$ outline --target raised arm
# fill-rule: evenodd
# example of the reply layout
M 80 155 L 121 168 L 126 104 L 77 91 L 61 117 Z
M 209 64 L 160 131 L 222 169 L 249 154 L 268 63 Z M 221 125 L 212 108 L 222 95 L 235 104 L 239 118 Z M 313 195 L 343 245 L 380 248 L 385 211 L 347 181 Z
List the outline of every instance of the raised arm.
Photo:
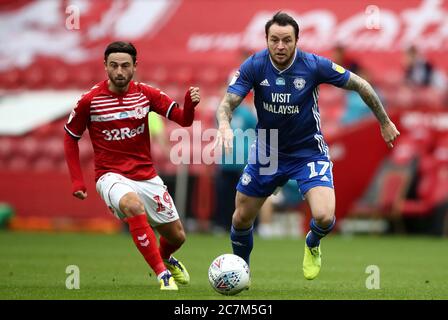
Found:
M 398 137 L 400 133 L 396 128 L 394 124 L 389 118 L 378 96 L 370 84 L 365 80 L 354 73 L 350 73 L 349 79 L 343 87 L 344 89 L 356 91 L 360 95 L 363 100 L 372 111 L 380 124 L 382 136 L 389 148 L 393 147 L 392 142 Z
M 217 109 L 216 116 L 218 123 L 218 134 L 217 139 L 215 145 L 220 148 L 224 145 L 225 152 L 229 153 L 233 146 L 233 132 L 231 129 L 230 122 L 232 118 L 232 114 L 234 110 L 238 107 L 244 98 L 238 95 L 231 93 L 227 92 L 224 97 Z
M 198 87 L 191 87 L 185 92 L 184 104 L 183 109 L 175 108 L 170 107 L 166 113 L 166 115 L 169 119 L 174 121 L 184 127 L 187 127 L 192 125 L 194 118 L 194 112 L 196 107 L 200 101 L 200 93 Z

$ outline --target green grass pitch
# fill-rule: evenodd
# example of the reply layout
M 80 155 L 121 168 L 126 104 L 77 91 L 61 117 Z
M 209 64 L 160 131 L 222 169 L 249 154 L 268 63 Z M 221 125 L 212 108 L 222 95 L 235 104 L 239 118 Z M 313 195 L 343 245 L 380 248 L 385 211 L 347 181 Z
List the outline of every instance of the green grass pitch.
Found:
M 214 292 L 208 284 L 207 271 L 210 263 L 219 254 L 232 252 L 228 236 L 218 236 L 190 234 L 185 244 L 175 256 L 182 260 L 189 270 L 192 284 L 180 288 L 179 292 L 160 292 L 155 276 L 149 276 L 149 269 L 133 244 L 130 235 L 124 233 L 119 235 L 40 233 L 15 233 L 3 231 L 0 235 L 0 299 L 161 299 L 165 300 L 260 299 L 288 300 L 309 299 L 448 299 L 448 239 L 421 237 L 402 237 L 364 236 L 348 237 L 332 235 L 322 241 L 323 265 L 320 276 L 314 281 L 304 280 L 301 270 L 304 243 L 303 239 L 284 239 L 266 240 L 255 237 L 251 261 L 252 287 L 235 297 L 225 297 Z M 66 267 L 70 265 L 77 265 L 80 271 L 80 290 L 68 290 L 65 285 L 67 276 Z M 380 289 L 366 289 L 366 280 L 369 276 L 365 269 L 371 265 L 379 266 Z

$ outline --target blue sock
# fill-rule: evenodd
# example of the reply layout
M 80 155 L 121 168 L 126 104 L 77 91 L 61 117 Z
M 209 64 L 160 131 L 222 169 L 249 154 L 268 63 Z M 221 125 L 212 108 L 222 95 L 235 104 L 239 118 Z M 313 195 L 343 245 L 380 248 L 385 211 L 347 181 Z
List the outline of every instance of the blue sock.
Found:
M 247 229 L 243 229 L 239 230 L 235 229 L 232 224 L 230 237 L 234 254 L 239 256 L 246 261 L 247 264 L 249 265 L 250 254 L 252 250 L 253 246 L 253 226 Z
M 336 220 L 335 216 L 333 220 L 333 221 L 330 225 L 325 228 L 323 228 L 317 225 L 314 219 L 311 220 L 310 225 L 310 231 L 307 235 L 306 238 L 306 242 L 307 246 L 311 248 L 319 246 L 320 242 L 320 239 L 324 237 L 334 228 Z

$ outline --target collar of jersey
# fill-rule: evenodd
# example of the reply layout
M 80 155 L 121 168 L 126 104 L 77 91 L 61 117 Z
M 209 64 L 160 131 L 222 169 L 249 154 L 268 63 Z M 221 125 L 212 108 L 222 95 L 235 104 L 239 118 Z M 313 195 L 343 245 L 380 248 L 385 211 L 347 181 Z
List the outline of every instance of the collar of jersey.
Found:
M 293 59 L 292 60 L 289 66 L 283 70 L 279 70 L 275 65 L 273 62 L 271 57 L 269 53 L 268 56 L 269 54 L 269 59 L 271 63 L 271 64 L 275 70 L 277 70 L 279 74 L 281 74 L 288 70 L 293 64 L 295 62 L 297 55 L 297 48 L 296 48 Z

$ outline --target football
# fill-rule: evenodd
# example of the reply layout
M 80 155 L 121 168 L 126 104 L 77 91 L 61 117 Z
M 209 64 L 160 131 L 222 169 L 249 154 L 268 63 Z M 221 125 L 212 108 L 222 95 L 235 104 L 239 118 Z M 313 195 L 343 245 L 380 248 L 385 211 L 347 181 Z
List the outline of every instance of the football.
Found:
M 223 254 L 214 259 L 209 268 L 208 273 L 209 282 L 213 289 L 217 292 L 224 295 L 235 295 L 246 289 L 248 289 L 250 284 L 250 273 L 248 264 L 243 259 L 236 255 L 232 254 Z

